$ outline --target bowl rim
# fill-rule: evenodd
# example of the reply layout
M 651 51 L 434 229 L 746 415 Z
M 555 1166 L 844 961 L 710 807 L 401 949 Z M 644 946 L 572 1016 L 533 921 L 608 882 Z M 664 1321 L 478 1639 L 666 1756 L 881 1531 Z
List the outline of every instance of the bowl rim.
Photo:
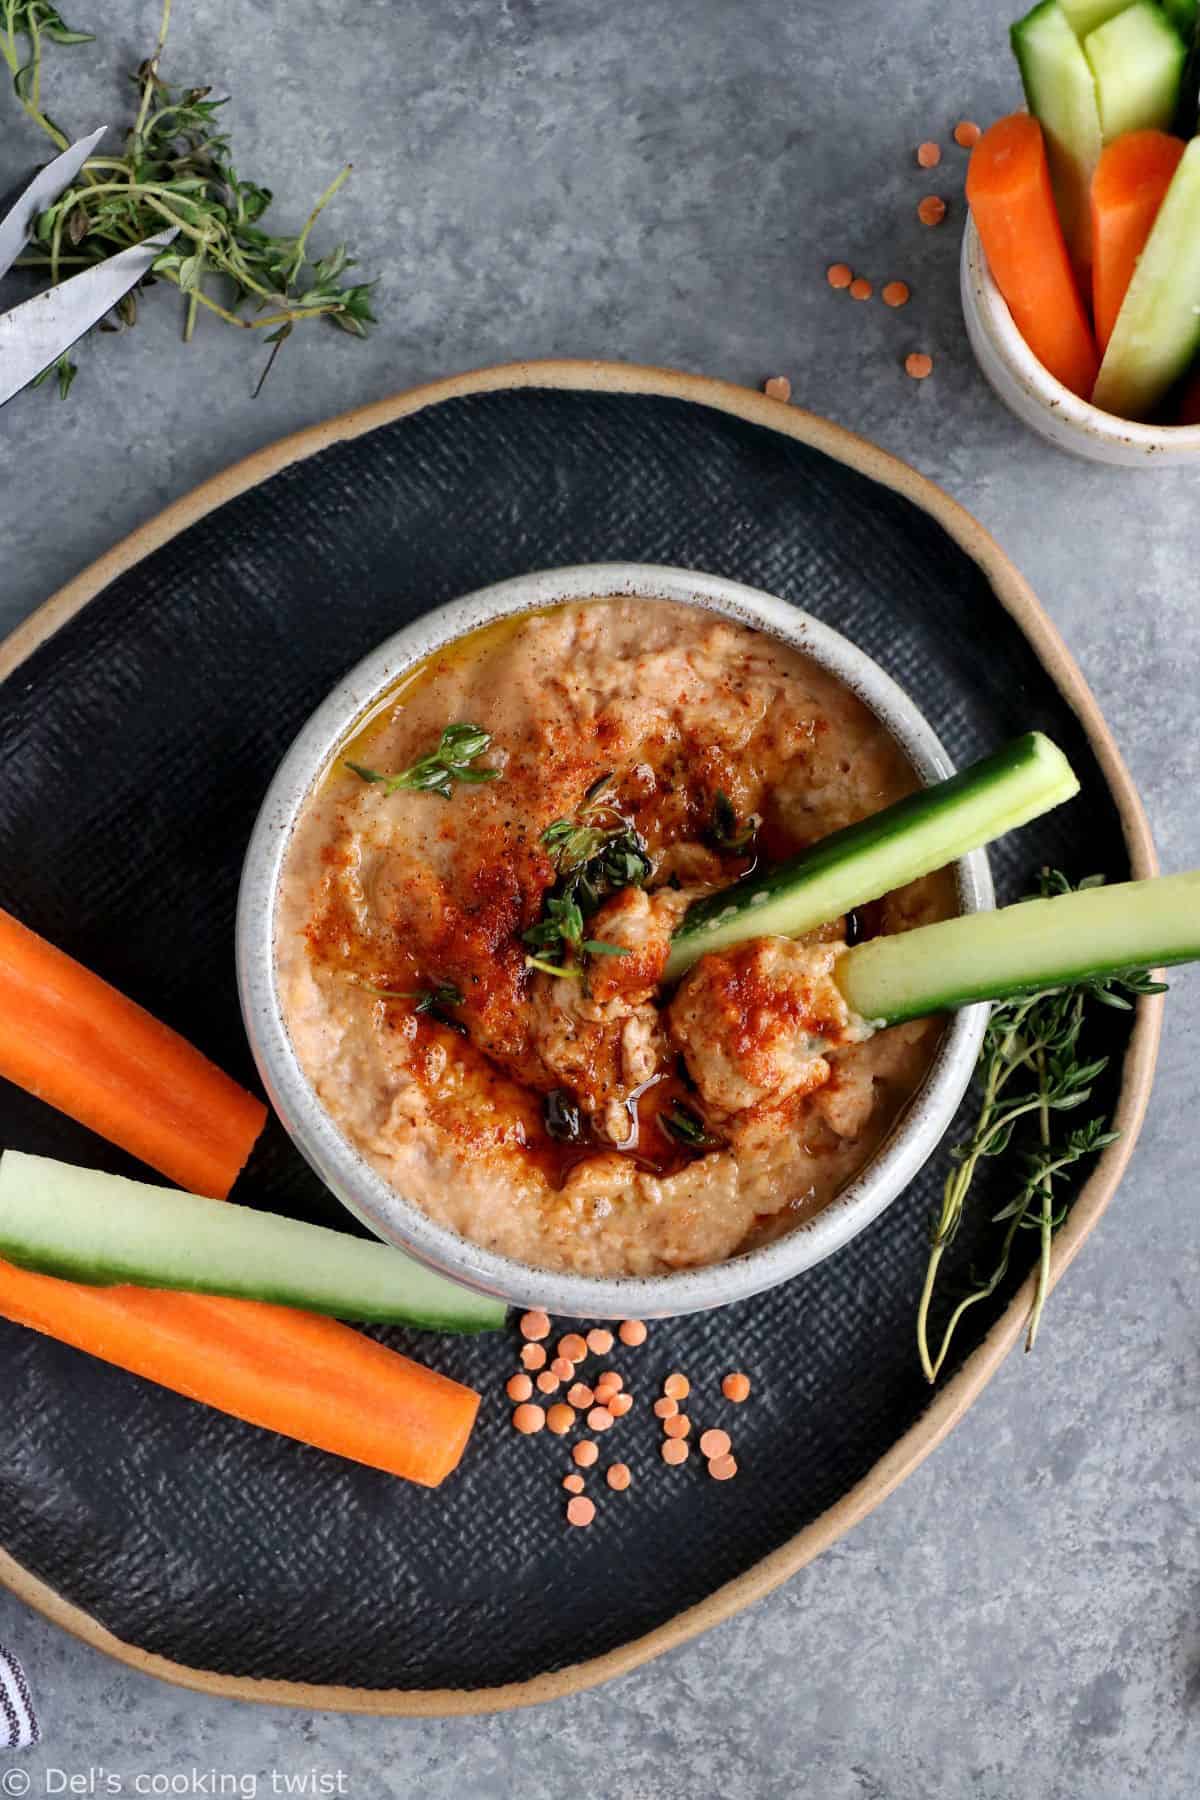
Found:
M 962 290 L 965 302 L 973 306 L 980 327 L 986 332 L 993 350 L 1030 397 L 1062 425 L 1093 439 L 1144 451 L 1195 452 L 1200 458 L 1200 425 L 1160 425 L 1125 419 L 1103 410 L 1075 394 L 1055 378 L 1032 352 L 1014 321 L 1010 310 L 992 275 L 974 219 L 968 211 L 963 233 L 961 253 Z
M 405 669 L 489 621 L 568 601 L 622 597 L 659 598 L 700 606 L 770 634 L 811 656 L 858 694 L 894 735 L 926 783 L 954 771 L 949 757 L 922 712 L 884 669 L 850 640 L 789 602 L 727 578 L 659 565 L 620 562 L 580 565 L 517 576 L 443 604 L 391 635 L 343 676 L 297 734 L 266 791 L 246 852 L 238 900 L 236 950 L 239 995 L 250 1047 L 269 1098 L 288 1134 L 331 1192 L 376 1235 L 453 1280 L 521 1307 L 537 1307 L 560 1317 L 676 1317 L 743 1299 L 797 1275 L 843 1247 L 899 1196 L 940 1142 L 972 1077 L 986 1023 L 987 1005 L 971 1006 L 953 1015 L 924 1080 L 866 1166 L 821 1212 L 778 1239 L 718 1263 L 654 1276 L 591 1276 L 535 1267 L 487 1249 L 436 1222 L 388 1183 L 344 1136 L 302 1069 L 289 1034 L 277 984 L 276 919 L 281 872 L 297 819 L 332 758 Z M 985 911 L 995 902 L 986 852 L 976 850 L 956 863 L 960 908 Z

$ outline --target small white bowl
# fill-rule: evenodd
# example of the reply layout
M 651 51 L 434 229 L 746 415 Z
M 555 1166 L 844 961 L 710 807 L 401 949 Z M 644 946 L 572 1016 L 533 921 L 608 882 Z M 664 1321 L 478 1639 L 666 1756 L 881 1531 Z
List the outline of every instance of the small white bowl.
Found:
M 278 991 L 275 945 L 279 881 L 288 841 L 308 797 L 355 725 L 408 668 L 485 623 L 561 602 L 616 595 L 668 599 L 702 607 L 773 635 L 804 652 L 844 681 L 887 726 L 926 785 L 952 773 L 953 764 L 919 709 L 878 664 L 844 637 L 783 600 L 720 577 L 655 565 L 601 564 L 529 574 L 486 588 L 433 611 L 394 635 L 350 672 L 303 727 L 268 789 L 247 850 L 238 902 L 237 955 L 240 996 L 248 1037 L 266 1092 L 297 1147 L 336 1196 L 377 1235 L 451 1278 L 517 1305 L 575 1317 L 663 1317 L 699 1311 L 748 1297 L 811 1267 L 849 1242 L 904 1190 L 938 1146 L 972 1077 L 989 1009 L 982 1004 L 952 1015 L 925 1081 L 868 1164 L 824 1210 L 779 1239 L 720 1263 L 655 1277 L 590 1277 L 524 1265 L 477 1245 L 436 1223 L 383 1179 L 345 1137 L 312 1088 L 293 1049 Z M 977 850 L 956 863 L 960 909 L 966 913 L 990 909 L 995 904 L 986 854 Z
M 990 272 L 974 221 L 968 216 L 963 238 L 960 268 L 961 299 L 967 334 L 980 369 L 996 393 L 1019 419 L 1056 447 L 1087 460 L 1140 469 L 1179 464 L 1200 464 L 1200 426 L 1165 426 L 1125 420 L 1105 412 L 1071 393 L 1047 371 L 1027 346 Z

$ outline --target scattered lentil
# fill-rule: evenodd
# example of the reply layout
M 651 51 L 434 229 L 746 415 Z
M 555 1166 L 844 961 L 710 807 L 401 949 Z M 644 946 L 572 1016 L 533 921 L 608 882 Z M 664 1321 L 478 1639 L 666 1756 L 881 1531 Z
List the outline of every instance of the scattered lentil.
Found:
M 653 1411 L 658 1418 L 665 1420 L 674 1416 L 679 1412 L 678 1402 L 669 1396 L 665 1396 L 655 1401 Z
M 594 1383 L 594 1391 L 598 1400 L 604 1402 L 613 1395 L 621 1391 L 624 1384 L 622 1376 L 616 1370 L 605 1370 Z
M 609 1487 L 617 1491 L 625 1491 L 631 1484 L 631 1471 L 626 1464 L 618 1462 L 610 1465 L 606 1473 L 606 1480 Z
M 873 295 L 873 285 L 866 277 L 856 277 L 850 285 L 849 291 L 852 298 L 858 301 L 866 301 Z
M 736 1404 L 744 1402 L 749 1396 L 751 1389 L 749 1377 L 740 1372 L 731 1372 L 722 1379 L 722 1393 L 726 1399 Z
M 607 1403 L 607 1409 L 614 1418 L 621 1418 L 630 1411 L 634 1403 L 632 1394 L 621 1392 L 611 1396 Z
M 536 1376 L 536 1385 L 539 1391 L 548 1395 L 557 1392 L 560 1386 L 560 1378 L 550 1370 L 543 1370 Z
M 546 1414 L 546 1426 L 553 1434 L 561 1436 L 568 1432 L 575 1422 L 576 1414 L 572 1407 L 562 1402 L 558 1402 L 549 1408 Z
M 916 154 L 916 160 L 920 167 L 927 169 L 937 166 L 940 162 L 942 154 L 940 146 L 935 142 L 928 140 L 919 145 Z
M 509 1398 L 516 1404 L 530 1399 L 533 1391 L 533 1384 L 528 1374 L 522 1373 L 515 1373 L 506 1384 L 506 1392 Z
M 708 1472 L 713 1479 L 720 1481 L 728 1480 L 735 1476 L 738 1470 L 736 1459 L 730 1453 L 711 1460 L 708 1465 Z
M 905 369 L 908 375 L 915 380 L 924 380 L 932 373 L 933 365 L 933 360 L 928 354 L 921 352 L 909 353 L 905 360 Z
M 968 149 L 973 148 L 978 142 L 982 134 L 980 126 L 972 120 L 962 120 L 955 127 L 953 133 L 954 140 L 960 147 Z
M 893 308 L 897 308 L 907 304 L 910 298 L 910 290 L 907 284 L 899 280 L 894 280 L 889 282 L 883 287 L 881 296 L 885 304 Z
M 572 1471 L 563 1476 L 562 1487 L 572 1494 L 578 1494 L 583 1492 L 585 1484 L 583 1476 L 577 1472 Z
M 588 1413 L 587 1418 L 588 1428 L 598 1432 L 610 1430 L 614 1422 L 613 1415 L 605 1406 L 596 1405 Z
M 570 1333 L 560 1339 L 557 1347 L 558 1355 L 574 1364 L 585 1360 L 587 1353 L 587 1345 L 583 1337 L 576 1333 Z
M 539 1310 L 527 1312 L 521 1319 L 519 1328 L 522 1336 L 529 1340 L 541 1340 L 549 1336 L 551 1325 L 548 1315 Z
M 567 1502 L 566 1515 L 569 1523 L 573 1526 L 583 1527 L 589 1525 L 594 1520 L 596 1508 L 593 1502 L 585 1496 L 575 1496 Z
M 643 1344 L 646 1340 L 648 1334 L 647 1327 L 639 1318 L 622 1321 L 618 1328 L 618 1336 L 623 1344 L 633 1347 Z
M 669 1438 L 686 1438 L 691 1432 L 691 1420 L 686 1414 L 680 1413 L 665 1420 L 663 1426 L 664 1433 Z
M 594 1465 L 598 1458 L 599 1453 L 597 1445 L 592 1440 L 582 1440 L 573 1446 L 572 1455 L 573 1459 L 577 1466 L 585 1468 Z
M 677 1371 L 669 1375 L 664 1382 L 663 1392 L 665 1396 L 677 1400 L 685 1399 L 690 1394 L 690 1383 L 687 1377 Z
M 731 1447 L 731 1441 L 727 1432 L 714 1428 L 704 1431 L 699 1440 L 699 1447 L 705 1458 L 711 1461 L 728 1454 Z
M 689 1452 L 687 1443 L 678 1438 L 666 1438 L 661 1445 L 661 1455 L 664 1461 L 675 1466 L 680 1465 L 688 1459 Z
M 849 288 L 853 279 L 853 272 L 849 265 L 842 263 L 835 263 L 827 268 L 827 279 L 830 286 L 836 289 L 845 289 Z
M 525 1403 L 517 1406 L 512 1416 L 512 1422 L 517 1431 L 525 1435 L 533 1434 L 541 1431 L 545 1424 L 545 1414 L 542 1406 L 532 1403 Z
M 582 1382 L 575 1382 L 568 1390 L 566 1398 L 571 1405 L 579 1410 L 585 1411 L 593 1405 L 594 1401 L 593 1389 Z
M 946 216 L 947 204 L 940 196 L 931 194 L 924 197 L 918 205 L 917 213 L 921 223 L 929 227 L 939 226 Z
M 559 1356 L 554 1358 L 550 1364 L 550 1370 L 561 1380 L 572 1381 L 575 1371 L 575 1365 L 565 1357 Z
M 523 1347 L 521 1353 L 521 1360 L 525 1369 L 532 1371 L 542 1368 L 546 1362 L 546 1352 L 539 1343 L 526 1343 Z
M 784 376 L 777 376 L 767 380 L 764 385 L 764 393 L 769 397 L 785 403 L 790 401 L 792 392 L 790 380 Z
M 614 1342 L 613 1334 L 606 1329 L 594 1328 L 587 1333 L 586 1342 L 587 1348 L 595 1355 L 605 1356 L 609 1354 L 613 1348 Z

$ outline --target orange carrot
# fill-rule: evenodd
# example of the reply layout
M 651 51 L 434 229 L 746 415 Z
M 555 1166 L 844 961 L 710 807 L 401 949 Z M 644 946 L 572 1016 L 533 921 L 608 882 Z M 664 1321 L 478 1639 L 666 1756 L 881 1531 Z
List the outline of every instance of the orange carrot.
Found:
M 1102 152 L 1091 183 L 1091 205 L 1093 256 L 1093 304 L 1096 334 L 1102 354 L 1106 348 L 1126 292 L 1167 189 L 1185 149 L 1184 142 L 1159 130 L 1129 132 L 1112 141 Z
M 8 914 L 0 910 L 0 1077 L 5 1077 L 130 1152 L 189 1191 L 215 1198 L 226 1198 L 266 1120 L 266 1108 L 168 1027 Z
M 1097 352 L 1073 274 L 1053 198 L 1042 130 L 1035 118 L 1021 112 L 1002 119 L 985 132 L 971 154 L 966 183 L 967 196 L 991 272 L 1027 344 L 1050 373 L 1075 394 L 1089 397 L 1098 369 Z
M 457 1465 L 470 1435 L 480 1400 L 474 1391 L 413 1362 L 334 1320 L 257 1302 L 126 1287 L 93 1288 L 33 1273 L 0 1262 L 0 1315 L 240 1419 L 425 1486 L 437 1486 Z

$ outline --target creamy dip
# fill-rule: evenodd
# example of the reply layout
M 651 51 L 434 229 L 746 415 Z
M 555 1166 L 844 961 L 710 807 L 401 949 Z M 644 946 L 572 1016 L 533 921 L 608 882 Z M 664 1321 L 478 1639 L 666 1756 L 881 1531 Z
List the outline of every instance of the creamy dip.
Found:
M 565 606 L 484 627 L 409 673 L 347 745 L 300 817 L 285 859 L 276 935 L 283 1013 L 303 1069 L 343 1133 L 386 1180 L 438 1222 L 492 1250 L 533 1265 L 596 1275 L 652 1274 L 719 1261 L 819 1211 L 863 1168 L 929 1070 L 941 1023 L 923 1020 L 865 1037 L 850 1018 L 825 1016 L 820 1034 L 794 1035 L 799 1009 L 831 1011 L 829 971 L 846 936 L 899 931 L 953 914 L 956 894 L 948 871 L 920 880 L 802 942 L 763 938 L 700 961 L 673 998 L 658 986 L 671 932 L 691 900 L 885 807 L 919 785 L 897 742 L 859 699 L 807 656 L 763 633 L 676 602 L 613 598 Z M 587 956 L 573 979 L 530 967 L 524 935 L 541 921 L 561 868 L 542 834 L 559 819 L 576 820 L 598 782 L 602 820 L 620 818 L 645 848 L 641 882 L 612 891 L 586 922 L 586 936 L 625 953 Z M 367 782 L 346 763 L 395 774 L 435 748 L 447 724 L 470 721 L 492 736 L 473 766 L 500 770 L 498 779 L 454 786 L 450 798 Z

